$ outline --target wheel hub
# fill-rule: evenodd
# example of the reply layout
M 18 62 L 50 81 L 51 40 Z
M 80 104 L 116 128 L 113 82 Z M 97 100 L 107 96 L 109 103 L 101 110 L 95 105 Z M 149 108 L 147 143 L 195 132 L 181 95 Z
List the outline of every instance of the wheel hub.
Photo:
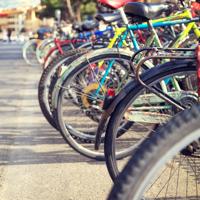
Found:
M 95 95 L 96 90 L 99 88 L 99 83 L 92 83 L 90 84 L 86 87 L 84 88 L 83 93 L 81 96 L 82 103 L 85 109 L 86 108 L 90 108 L 94 106 L 101 106 L 103 101 L 102 99 L 102 101 L 97 97 L 100 95 L 105 93 L 106 91 L 105 87 L 103 85 L 100 91 L 98 96 Z

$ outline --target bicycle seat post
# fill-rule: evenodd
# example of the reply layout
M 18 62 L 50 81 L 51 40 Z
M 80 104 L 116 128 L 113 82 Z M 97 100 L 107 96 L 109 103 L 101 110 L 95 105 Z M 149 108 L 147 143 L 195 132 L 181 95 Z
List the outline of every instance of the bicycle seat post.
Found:
M 129 32 L 132 39 L 133 44 L 136 51 L 140 49 L 136 39 L 133 32 L 132 31 L 129 26 L 129 22 L 127 16 L 126 15 L 123 7 L 122 7 L 118 9 L 122 18 L 123 21 L 127 28 L 128 32 Z
M 129 24 L 128 21 L 127 17 L 124 11 L 123 7 L 122 7 L 118 9 L 122 18 L 122 19 L 126 26 L 127 25 Z

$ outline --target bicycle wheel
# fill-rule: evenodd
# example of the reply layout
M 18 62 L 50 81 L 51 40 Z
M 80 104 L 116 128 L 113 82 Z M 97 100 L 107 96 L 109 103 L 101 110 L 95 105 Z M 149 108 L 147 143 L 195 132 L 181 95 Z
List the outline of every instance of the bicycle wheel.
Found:
M 180 199 L 195 200 L 200 199 L 200 184 L 199 177 L 200 161 L 199 163 L 200 150 L 198 145 L 200 136 L 200 106 L 195 106 L 190 110 L 186 110 L 177 115 L 168 123 L 162 127 L 155 133 L 154 133 L 140 145 L 120 175 L 107 200 L 123 200 L 156 199 Z
M 87 52 L 87 50 L 81 49 L 76 49 L 78 50 L 73 50 L 66 52 L 62 55 L 60 55 L 54 60 L 50 64 L 47 68 L 45 68 L 40 79 L 38 87 L 38 98 L 40 107 L 43 114 L 47 120 L 53 127 L 57 129 L 57 127 L 54 119 L 52 115 L 51 109 L 51 105 L 49 105 L 49 87 L 51 83 L 53 77 L 59 67 L 67 67 L 74 59 Z
M 44 69 L 47 68 L 48 65 L 61 54 L 58 48 L 57 47 L 53 47 L 53 49 L 52 47 L 46 55 L 44 59 L 43 66 Z M 65 45 L 62 45 L 62 48 L 63 52 L 71 51 L 72 49 L 71 45 L 69 44 Z
M 158 126 L 165 123 L 178 112 L 178 109 L 144 88 L 139 82 L 131 82 L 122 92 L 126 91 L 127 95 L 116 107 L 110 118 L 106 132 L 104 148 L 105 152 L 106 164 L 110 175 L 114 182 L 123 167 L 126 163 L 128 158 L 117 161 L 115 156 L 122 153 L 127 156 L 132 154 L 136 147 L 150 134 L 155 131 Z M 160 90 L 163 82 L 170 81 L 167 85 L 166 91 L 163 93 L 168 95 L 185 106 L 190 106 L 198 102 L 196 90 L 197 83 L 195 78 L 196 76 L 196 70 L 195 61 L 173 61 L 156 67 L 145 72 L 142 77 L 143 81 L 150 86 Z M 124 131 L 125 133 L 121 137 L 117 137 L 117 133 L 119 132 L 121 125 L 125 121 L 132 122 L 132 127 Z M 192 80 L 193 90 L 187 90 L 181 87 L 182 82 L 188 77 Z M 176 86 L 178 82 L 180 88 L 177 91 L 172 81 L 176 81 Z
M 51 48 L 55 46 L 54 39 L 52 38 L 48 38 L 44 40 L 38 45 L 38 46 L 36 50 L 36 56 L 39 63 L 42 64 L 44 63 L 44 59 L 45 57 L 48 53 Z
M 96 49 L 101 48 L 104 44 L 100 43 L 96 43 L 91 46 L 91 43 L 87 43 L 83 45 L 79 44 L 76 44 L 76 47 L 78 47 L 78 49 L 72 50 L 66 52 L 62 55 L 58 55 L 50 64 L 47 68 L 45 68 L 41 77 L 38 88 L 38 94 L 39 104 L 42 111 L 47 120 L 53 127 L 57 129 L 57 125 L 56 125 L 54 116 L 52 115 L 54 110 L 52 103 L 55 100 L 52 96 L 53 91 L 56 84 L 57 80 L 60 76 L 60 73 L 58 77 L 56 74 L 57 70 L 61 71 L 65 68 L 67 68 L 72 65 L 74 61 L 87 52 L 92 49 Z M 64 50 L 66 50 L 70 47 L 68 45 L 64 45 Z M 87 49 L 82 49 L 81 46 L 87 47 Z
M 76 49 L 85 49 L 92 50 L 97 49 L 104 48 L 107 43 L 103 43 L 97 42 L 93 43 L 89 42 L 83 44 L 82 42 L 78 43 L 70 43 L 62 44 L 61 47 L 64 53 L 65 52 L 71 50 L 75 48 Z M 44 66 L 43 64 L 43 68 L 45 68 L 50 64 L 52 60 L 56 58 L 60 53 L 59 49 L 56 47 L 51 49 L 50 50 L 47 55 L 45 59 Z
M 32 39 L 30 40 L 26 43 L 25 44 L 23 48 L 23 57 L 26 63 L 32 66 L 40 65 L 39 64 L 39 63 L 36 56 L 36 51 L 37 47 L 40 42 L 40 40 L 36 39 Z
M 131 56 L 131 52 L 122 50 L 108 49 L 98 50 L 88 55 L 82 55 L 82 62 L 78 61 L 78 65 L 69 70 L 63 82 L 59 85 L 60 91 L 59 90 L 56 112 L 58 127 L 66 141 L 78 152 L 90 158 L 101 160 L 104 158 L 103 149 L 98 152 L 94 150 L 93 143 L 95 139 L 96 130 L 102 110 L 103 103 L 106 91 L 110 88 L 115 89 L 116 92 L 120 90 L 130 77 L 130 69 L 129 64 Z M 95 92 L 98 88 L 100 80 L 104 74 L 110 62 L 115 61 L 110 72 L 110 76 L 106 78 L 105 84 L 100 89 L 99 95 L 94 98 Z M 92 144 L 84 144 L 79 141 L 74 139 L 72 135 L 92 142 Z M 122 124 L 125 126 L 129 126 L 129 124 Z

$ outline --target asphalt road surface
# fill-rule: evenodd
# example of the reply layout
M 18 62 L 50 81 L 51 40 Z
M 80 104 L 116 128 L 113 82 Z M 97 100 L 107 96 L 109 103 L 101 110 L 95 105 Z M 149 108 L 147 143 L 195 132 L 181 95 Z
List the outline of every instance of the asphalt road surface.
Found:
M 92 200 L 102 200 L 106 198 L 111 186 L 111 181 L 109 177 L 105 166 L 103 162 L 96 162 L 80 155 L 73 151 L 65 142 L 59 134 L 45 120 L 40 110 L 37 99 L 37 87 L 41 72 L 41 67 L 31 67 L 26 65 L 21 56 L 21 46 L 16 44 L 5 44 L 1 43 L 0 46 L 0 200 Z

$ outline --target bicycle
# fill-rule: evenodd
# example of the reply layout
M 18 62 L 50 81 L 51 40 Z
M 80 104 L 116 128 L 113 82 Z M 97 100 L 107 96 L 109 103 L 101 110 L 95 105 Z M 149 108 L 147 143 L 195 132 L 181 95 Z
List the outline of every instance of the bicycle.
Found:
M 64 98 L 66 91 L 70 91 L 72 98 L 71 99 L 73 103 L 81 107 L 84 112 L 95 122 L 99 122 L 98 116 L 101 114 L 101 110 L 105 93 L 102 88 L 103 88 L 103 84 L 100 84 L 97 78 L 96 79 L 97 84 L 91 84 L 90 87 L 85 87 L 85 92 L 78 91 L 81 89 L 80 84 L 76 87 L 75 83 L 81 83 L 74 78 L 86 77 L 83 75 L 89 70 L 88 65 L 90 66 L 98 66 L 98 64 L 107 59 L 109 61 L 106 63 L 112 63 L 112 59 L 117 63 L 123 63 L 118 66 L 119 70 L 119 75 L 121 70 L 123 76 L 123 73 L 129 77 L 130 71 L 126 70 L 130 68 L 128 68 L 131 57 L 129 51 L 117 50 L 113 51 L 103 49 L 105 50 L 99 50 L 92 53 L 91 52 L 89 56 L 83 57 L 75 61 L 76 65 L 72 64 L 73 67 L 68 68 L 65 73 L 63 73 L 60 80 L 57 84 L 57 88 L 55 88 L 53 95 L 56 99 L 51 99 L 54 104 L 54 110 L 57 116 L 59 128 L 64 136 L 76 151 L 91 158 L 99 159 L 103 159 L 103 155 L 101 152 L 97 152 L 91 149 L 88 152 L 88 144 L 85 149 L 82 144 L 78 144 L 78 142 L 74 140 L 70 134 L 77 135 L 82 138 L 87 138 L 94 142 L 95 137 L 94 135 L 95 131 L 89 131 L 91 133 L 87 135 L 87 131 L 77 127 L 73 127 L 75 123 L 72 121 L 70 122 L 66 115 L 63 115 L 64 112 L 63 105 L 67 105 L 67 101 L 70 98 Z M 113 76 L 116 77 L 116 80 L 127 80 L 128 78 Z M 97 91 L 100 92 L 99 99 L 94 99 Z M 104 73 L 104 68 L 102 68 L 102 73 L 105 78 L 108 74 Z M 121 88 L 119 83 L 114 89 L 117 91 L 117 88 Z M 80 117 L 82 111 L 76 111 Z M 110 79 L 103 79 L 102 77 L 98 79 L 104 81 Z M 70 108 L 70 104 L 64 108 Z M 143 24 L 140 26 L 147 26 L 147 24 Z M 91 103 L 93 99 L 96 104 Z M 93 68 L 91 67 L 91 75 Z M 90 94 L 94 93 L 94 96 L 90 95 Z M 94 113 L 94 117 L 90 116 Z M 77 89 L 77 95 L 75 94 Z M 91 130 L 91 124 L 89 129 Z M 82 105 L 81 100 L 84 104 Z M 99 74 L 94 74 L 97 76 Z M 93 127 L 95 126 L 93 122 Z M 87 83 L 87 80 L 84 82 Z M 117 68 L 113 69 L 113 71 Z M 72 86 L 70 89 L 70 85 Z M 122 81 L 119 82 L 122 83 Z
M 128 200 L 150 199 L 200 199 L 199 192 L 200 187 L 198 178 L 199 174 L 199 148 L 200 128 L 199 124 L 200 118 L 200 107 L 195 105 L 192 109 L 186 110 L 182 112 L 170 120 L 167 124 L 162 127 L 155 133 L 153 133 L 140 144 L 123 170 L 109 195 L 108 200 Z
M 113 29 L 112 31 L 112 27 L 107 27 L 106 29 L 101 31 L 99 30 L 97 30 L 93 32 L 87 32 L 82 35 L 83 34 L 80 34 L 71 39 L 61 40 L 57 38 L 53 40 L 54 44 L 54 45 L 48 52 L 48 53 L 43 56 L 43 61 L 42 59 L 43 67 L 44 68 L 46 68 L 55 57 L 56 59 L 56 56 L 63 55 L 65 51 L 72 50 L 78 48 L 91 48 L 92 45 L 97 42 L 99 43 L 103 43 L 107 41 L 105 38 L 106 35 L 112 35 Z M 94 30 L 93 29 L 93 27 L 91 27 L 90 31 Z M 94 38 L 96 39 L 91 39 Z
M 39 65 L 39 61 L 38 61 L 36 52 L 38 47 L 42 44 L 44 39 L 48 39 L 48 41 L 51 36 L 51 35 L 52 34 L 47 31 L 43 33 L 36 33 L 33 38 L 29 38 L 31 39 L 27 41 L 24 45 L 22 50 L 22 54 L 25 61 L 28 65 L 34 66 Z
M 198 103 L 198 82 L 199 78 L 196 74 L 197 72 L 195 50 L 189 49 L 187 51 L 194 53 L 190 55 L 184 54 L 182 55 L 170 53 L 166 54 L 150 55 L 142 60 L 138 65 L 136 75 L 137 79 L 131 82 L 120 92 L 118 96 L 108 108 L 105 112 L 107 117 L 103 121 L 107 121 L 109 115 L 110 116 L 106 131 L 104 147 L 107 167 L 111 178 L 115 181 L 118 176 L 122 166 L 126 163 L 126 159 L 117 162 L 117 158 L 122 158 L 131 155 L 139 143 L 153 132 L 156 132 L 157 128 L 168 121 L 173 116 L 180 111 L 186 108 Z M 177 60 L 165 63 L 147 71 L 140 76 L 138 70 L 141 66 L 140 64 L 144 61 L 150 59 L 160 59 L 165 58 L 179 59 Z M 132 123 L 131 128 L 125 129 L 123 136 L 118 137 L 118 133 L 120 130 L 120 124 L 127 122 Z M 163 82 L 167 83 L 167 88 L 163 87 Z M 100 134 L 97 139 L 100 140 Z M 177 49 L 176 51 L 180 51 L 181 49 Z M 100 144 L 98 140 L 97 146 Z M 100 126 L 99 130 L 103 128 Z M 171 50 L 165 50 L 170 52 Z

